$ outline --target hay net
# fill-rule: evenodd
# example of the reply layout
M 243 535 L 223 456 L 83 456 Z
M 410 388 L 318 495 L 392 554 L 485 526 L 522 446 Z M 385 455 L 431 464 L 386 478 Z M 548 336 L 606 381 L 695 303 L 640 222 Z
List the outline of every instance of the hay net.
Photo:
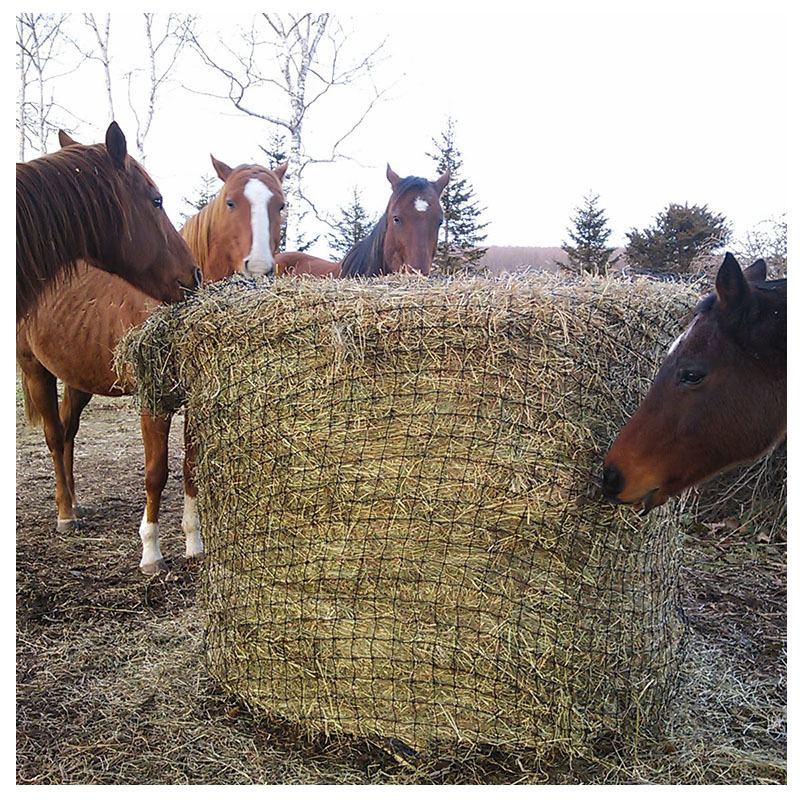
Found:
M 224 688 L 254 707 L 320 731 L 382 738 L 407 751 L 422 752 L 457 744 L 578 751 L 599 737 L 631 734 L 662 717 L 676 686 L 685 630 L 677 594 L 677 519 L 661 510 L 644 517 L 600 502 L 597 484 L 604 451 L 646 390 L 660 359 L 698 297 L 693 287 L 528 275 L 503 279 L 325 281 L 232 279 L 202 292 L 186 303 L 161 310 L 123 342 L 120 359 L 132 363 L 144 405 L 161 414 L 184 403 L 198 451 L 197 477 L 207 558 L 202 572 L 209 670 Z

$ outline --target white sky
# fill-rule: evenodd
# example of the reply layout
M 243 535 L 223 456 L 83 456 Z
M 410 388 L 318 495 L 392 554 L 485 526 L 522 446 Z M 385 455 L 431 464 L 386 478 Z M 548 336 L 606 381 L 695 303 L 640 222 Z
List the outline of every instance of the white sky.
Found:
M 353 48 L 361 53 L 386 37 L 385 60 L 374 74 L 378 86 L 392 86 L 386 99 L 375 108 L 344 151 L 358 160 L 310 168 L 305 175 L 305 191 L 321 209 L 333 213 L 350 200 L 353 185 L 360 187 L 365 207 L 377 216 L 384 210 L 390 190 L 384 174 L 387 160 L 400 175 L 435 176 L 435 164 L 427 155 L 449 116 L 456 120 L 456 142 L 463 156 L 463 171 L 485 211 L 487 244 L 557 246 L 565 239 L 570 217 L 589 191 L 598 193 L 612 230 L 612 244 L 624 245 L 627 230 L 648 226 L 669 202 L 705 205 L 725 215 L 739 237 L 759 222 L 787 210 L 788 28 L 779 3 L 761 2 L 742 13 L 739 3 L 695 3 L 670 3 L 666 14 L 641 10 L 649 5 L 617 2 L 529 4 L 531 8 L 566 9 L 560 13 L 514 14 L 493 3 L 493 13 L 387 15 L 358 10 L 363 4 L 346 3 L 342 19 L 352 12 Z M 230 164 L 265 160 L 257 145 L 267 143 L 263 124 L 237 115 L 229 103 L 190 94 L 176 85 L 163 95 L 148 143 L 147 167 L 164 193 L 166 208 L 177 224 L 185 196 L 194 194 L 203 174 L 213 174 L 208 153 Z M 94 86 L 81 81 L 78 95 L 62 99 L 90 124 L 75 131 L 80 141 L 100 141 L 108 121 L 99 68 Z M 338 95 L 307 118 L 308 143 L 328 138 L 364 100 L 352 93 Z M 210 85 L 211 74 L 191 59 L 180 79 L 193 86 Z M 226 21 L 207 16 L 201 21 L 207 33 L 223 27 Z M 124 130 L 132 130 L 129 114 L 119 101 L 117 117 Z M 313 251 L 324 257 L 328 249 L 323 237 Z

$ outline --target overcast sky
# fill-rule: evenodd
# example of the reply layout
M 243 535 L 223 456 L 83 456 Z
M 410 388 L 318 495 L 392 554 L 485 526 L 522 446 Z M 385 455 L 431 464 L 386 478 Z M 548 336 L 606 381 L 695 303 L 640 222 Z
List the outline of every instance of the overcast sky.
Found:
M 435 176 L 435 163 L 427 155 L 449 116 L 456 120 L 456 142 L 463 156 L 463 171 L 484 211 L 488 245 L 560 245 L 576 209 L 588 192 L 598 193 L 612 229 L 612 244 L 624 245 L 626 230 L 648 226 L 669 202 L 705 205 L 726 216 L 739 237 L 757 223 L 787 210 L 787 24 L 775 12 L 781 4 L 755 3 L 743 13 L 737 3 L 670 3 L 667 14 L 636 10 L 648 3 L 551 3 L 528 6 L 563 9 L 563 13 L 512 14 L 493 4 L 493 13 L 391 15 L 358 11 L 358 4 L 347 3 L 342 21 L 354 30 L 353 51 L 365 51 L 385 38 L 384 58 L 372 77 L 387 93 L 343 151 L 356 159 L 308 169 L 305 188 L 319 208 L 332 212 L 348 202 L 354 185 L 360 188 L 366 209 L 381 214 L 390 195 L 385 173 L 387 161 L 401 175 Z M 194 194 L 202 175 L 213 174 L 208 153 L 234 166 L 245 161 L 265 161 L 257 145 L 265 143 L 264 126 L 235 114 L 230 104 L 191 94 L 176 83 L 164 96 L 148 144 L 148 169 L 161 187 L 169 214 L 179 223 L 183 197 Z M 75 133 L 83 141 L 100 141 L 107 124 L 100 74 L 93 90 L 83 82 L 76 97 L 63 96 L 88 123 Z M 324 137 L 365 102 L 367 97 L 343 93 L 308 117 L 307 137 Z M 184 86 L 212 89 L 211 78 L 191 59 L 179 79 Z M 204 15 L 200 24 L 209 39 L 238 20 Z M 123 108 L 116 116 L 124 128 L 132 126 Z

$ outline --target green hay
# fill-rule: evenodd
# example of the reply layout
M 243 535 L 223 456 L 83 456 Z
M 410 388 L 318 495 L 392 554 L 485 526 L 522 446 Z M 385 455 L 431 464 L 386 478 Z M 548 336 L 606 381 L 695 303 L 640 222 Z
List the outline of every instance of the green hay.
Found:
M 319 731 L 386 738 L 422 753 L 469 744 L 581 753 L 602 736 L 634 737 L 661 718 L 675 689 L 685 633 L 677 598 L 677 519 L 662 510 L 643 518 L 598 502 L 596 479 L 605 449 L 648 385 L 664 347 L 674 338 L 698 294 L 692 288 L 595 280 L 563 282 L 536 275 L 502 280 L 250 281 L 237 278 L 203 292 L 185 304 L 161 310 L 120 345 L 119 362 L 132 362 L 143 403 L 159 414 L 184 402 L 198 450 L 197 474 L 207 556 L 203 584 L 209 669 L 221 685 L 253 706 Z

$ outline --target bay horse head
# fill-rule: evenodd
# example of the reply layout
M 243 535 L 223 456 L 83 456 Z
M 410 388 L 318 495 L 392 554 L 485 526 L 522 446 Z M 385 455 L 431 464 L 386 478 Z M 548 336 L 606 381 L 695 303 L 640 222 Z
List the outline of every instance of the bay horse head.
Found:
M 282 184 L 288 164 L 271 170 L 253 163 L 232 168 L 212 155 L 211 160 L 217 174 L 224 184 L 219 194 L 196 215 L 185 223 L 182 233 L 196 255 L 207 280 L 217 280 L 237 272 L 255 276 L 272 274 L 275 266 L 274 257 L 279 248 L 282 218 L 285 201 Z
M 201 276 L 190 250 L 164 211 L 161 193 L 145 169 L 128 154 L 125 136 L 115 121 L 107 130 L 104 144 L 81 145 L 61 130 L 58 135 L 62 150 L 17 166 L 17 256 L 18 294 L 22 283 L 22 308 L 30 308 L 35 293 L 25 291 L 29 284 L 43 285 L 61 271 L 72 270 L 80 259 L 105 271 L 115 273 L 150 296 L 168 302 L 183 299 L 184 289 L 199 286 Z
M 689 487 L 697 484 L 730 467 L 759 457 L 782 439 L 786 431 L 786 380 L 787 362 L 786 319 L 787 297 L 785 279 L 766 281 L 766 263 L 760 259 L 743 272 L 733 255 L 727 253 L 715 279 L 715 291 L 698 302 L 691 324 L 671 346 L 645 398 L 618 435 L 604 459 L 603 486 L 606 496 L 615 502 L 639 505 L 646 512 Z
M 436 250 L 439 229 L 444 217 L 439 197 L 451 178 L 448 170 L 434 181 L 414 176 L 401 178 L 387 165 L 386 176 L 393 189 L 385 213 L 367 237 L 353 247 L 343 259 L 341 273 L 343 277 L 379 275 L 409 271 L 429 275 Z

